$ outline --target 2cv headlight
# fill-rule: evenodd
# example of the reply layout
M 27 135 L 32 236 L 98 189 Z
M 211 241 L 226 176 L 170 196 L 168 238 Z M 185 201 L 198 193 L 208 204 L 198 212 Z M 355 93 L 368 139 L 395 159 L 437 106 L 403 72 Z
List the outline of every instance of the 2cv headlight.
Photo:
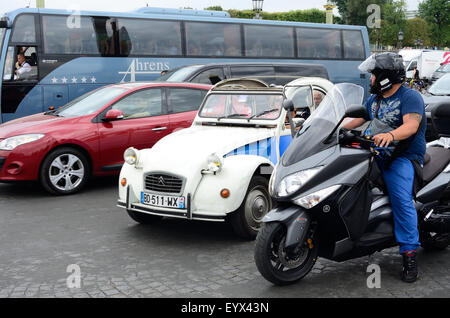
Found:
M 132 147 L 130 148 L 128 148 L 124 153 L 124 161 L 130 165 L 137 165 L 139 158 L 139 151 L 136 149 Z
M 218 156 L 218 155 L 214 153 L 210 155 L 209 155 L 207 159 L 207 171 L 215 174 L 221 171 L 223 167 L 223 159 Z

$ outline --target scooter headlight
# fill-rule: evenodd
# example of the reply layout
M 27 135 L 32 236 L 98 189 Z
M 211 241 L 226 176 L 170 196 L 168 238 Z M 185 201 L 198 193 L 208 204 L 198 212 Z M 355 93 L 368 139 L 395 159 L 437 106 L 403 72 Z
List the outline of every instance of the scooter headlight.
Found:
M 136 149 L 132 147 L 130 148 L 128 148 L 124 153 L 124 161 L 130 165 L 137 165 L 137 164 L 139 160 L 139 151 Z
M 307 209 L 311 209 L 324 200 L 337 190 L 341 188 L 341 185 L 335 185 L 328 188 L 321 190 L 300 198 L 298 199 L 293 200 L 295 204 L 299 205 L 304 208 Z
M 323 169 L 323 166 L 314 168 L 298 172 L 290 175 L 281 180 L 277 190 L 278 197 L 283 197 L 291 195 L 299 189 L 307 182 L 313 177 L 321 170 Z

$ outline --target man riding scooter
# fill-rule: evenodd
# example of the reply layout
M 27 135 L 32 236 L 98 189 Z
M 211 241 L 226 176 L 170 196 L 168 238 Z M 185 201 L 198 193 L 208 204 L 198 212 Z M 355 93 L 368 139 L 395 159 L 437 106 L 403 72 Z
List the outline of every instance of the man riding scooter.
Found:
M 423 99 L 419 93 L 402 85 L 405 79 L 405 72 L 402 57 L 394 53 L 382 53 L 371 56 L 358 67 L 360 71 L 371 73 L 371 90 L 372 96 L 366 101 L 365 105 L 368 114 L 368 118 L 356 118 L 343 127 L 350 130 L 360 126 L 367 121 L 371 121 L 364 135 L 372 137 L 376 147 L 387 147 L 392 141 L 400 141 L 390 159 L 377 159 L 388 191 L 394 218 L 395 237 L 400 247 L 400 253 L 403 258 L 402 280 L 406 282 L 413 282 L 417 279 L 418 271 L 416 256 L 416 250 L 420 247 L 417 214 L 413 201 L 415 180 L 420 180 L 420 175 L 424 160 L 424 156 L 426 149 L 425 133 L 426 129 L 424 116 L 425 112 Z

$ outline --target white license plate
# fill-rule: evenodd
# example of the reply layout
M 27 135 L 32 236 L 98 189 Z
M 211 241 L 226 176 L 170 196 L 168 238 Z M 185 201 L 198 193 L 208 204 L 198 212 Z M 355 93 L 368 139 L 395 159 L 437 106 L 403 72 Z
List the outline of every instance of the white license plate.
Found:
M 158 195 L 142 192 L 141 193 L 141 203 L 148 205 L 160 207 L 166 207 L 171 208 L 184 209 L 185 207 L 185 199 L 184 197 L 180 197 L 168 196 Z

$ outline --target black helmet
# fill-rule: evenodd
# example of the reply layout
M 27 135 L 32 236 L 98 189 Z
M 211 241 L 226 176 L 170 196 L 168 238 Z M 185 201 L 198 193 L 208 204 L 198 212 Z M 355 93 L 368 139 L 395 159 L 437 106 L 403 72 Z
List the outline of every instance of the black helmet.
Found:
M 363 72 L 368 72 L 374 74 L 376 79 L 375 84 L 371 89 L 371 93 L 375 94 L 379 94 L 392 88 L 393 84 L 401 83 L 405 82 L 406 74 L 402 56 L 396 53 L 387 52 L 385 53 L 373 54 L 360 65 L 358 69 Z

